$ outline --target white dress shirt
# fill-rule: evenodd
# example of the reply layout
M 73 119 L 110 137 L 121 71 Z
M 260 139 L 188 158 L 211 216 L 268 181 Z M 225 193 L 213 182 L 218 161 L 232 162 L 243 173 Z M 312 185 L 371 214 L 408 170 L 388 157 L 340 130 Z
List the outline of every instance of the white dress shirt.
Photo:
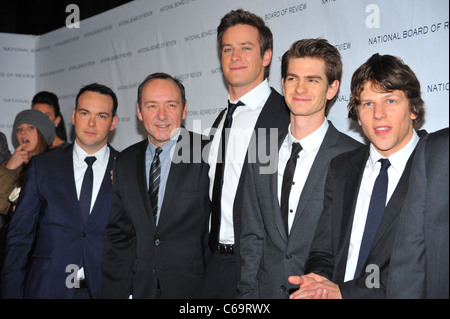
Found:
M 329 125 L 328 121 L 324 117 L 324 122 L 317 130 L 300 140 L 296 140 L 291 133 L 291 125 L 289 125 L 288 133 L 281 146 L 279 151 L 278 174 L 278 199 L 281 204 L 281 196 L 283 176 L 286 165 L 291 155 L 292 143 L 299 142 L 302 147 L 296 166 L 293 179 L 293 183 L 289 197 L 288 232 L 289 234 L 294 219 L 300 197 L 311 168 L 328 129 Z
M 372 192 L 375 181 L 380 172 L 381 164 L 378 160 L 384 157 L 376 151 L 372 143 L 370 146 L 370 155 L 366 163 L 358 195 L 354 216 L 351 235 L 345 275 L 344 281 L 353 280 L 356 268 L 367 216 Z M 400 150 L 388 157 L 391 165 L 388 169 L 388 187 L 386 201 L 386 206 L 389 201 L 403 173 L 409 158 L 413 152 L 419 140 L 418 134 L 414 131 L 413 136 L 407 145 Z
M 92 164 L 93 174 L 93 190 L 91 202 L 91 210 L 92 210 L 104 177 L 105 172 L 108 164 L 110 153 L 110 149 L 106 144 L 98 151 L 94 154 L 89 154 L 82 149 L 75 140 L 73 151 L 73 165 L 75 182 L 77 194 L 77 198 L 79 199 L 80 194 L 83 180 L 85 172 L 87 168 L 87 164 L 84 159 L 89 156 L 96 156 L 96 161 Z
M 257 120 L 263 107 L 271 93 L 271 89 L 266 78 L 262 83 L 239 99 L 244 105 L 237 108 L 233 114 L 233 120 L 227 145 L 227 150 L 225 158 L 224 175 L 221 204 L 221 222 L 219 238 L 219 242 L 223 244 L 234 244 L 233 213 L 233 207 L 235 196 L 247 151 Z M 225 119 L 224 115 L 217 128 L 217 131 L 211 144 L 211 148 L 208 162 L 210 165 L 209 175 L 210 179 L 210 198 L 212 198 L 212 191 L 213 189 L 218 147 L 220 142 L 221 133 Z M 239 101 L 230 101 L 236 103 Z

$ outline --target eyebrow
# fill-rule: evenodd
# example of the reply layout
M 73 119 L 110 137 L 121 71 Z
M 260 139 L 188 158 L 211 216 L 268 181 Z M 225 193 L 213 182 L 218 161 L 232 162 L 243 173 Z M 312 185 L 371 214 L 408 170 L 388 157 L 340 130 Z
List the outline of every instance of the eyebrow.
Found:
M 289 73 L 285 76 L 288 77 L 295 77 L 297 78 L 304 77 L 308 79 L 323 79 L 322 76 L 318 75 L 312 75 L 300 76 L 296 74 L 292 73 Z
M 244 46 L 248 45 L 253 46 L 257 46 L 254 43 L 250 42 L 241 42 L 243 43 L 238 43 L 237 46 Z M 225 43 L 221 46 L 223 47 L 230 46 L 230 47 L 235 45 L 231 44 L 232 43 Z

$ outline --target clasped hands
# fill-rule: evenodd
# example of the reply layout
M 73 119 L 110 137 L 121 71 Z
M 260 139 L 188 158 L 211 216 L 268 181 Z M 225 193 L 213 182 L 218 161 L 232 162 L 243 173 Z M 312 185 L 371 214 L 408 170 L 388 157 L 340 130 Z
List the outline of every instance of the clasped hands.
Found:
M 340 291 L 339 286 L 322 276 L 313 273 L 301 276 L 290 276 L 288 279 L 291 284 L 298 285 L 301 287 L 290 295 L 290 299 L 342 299 Z

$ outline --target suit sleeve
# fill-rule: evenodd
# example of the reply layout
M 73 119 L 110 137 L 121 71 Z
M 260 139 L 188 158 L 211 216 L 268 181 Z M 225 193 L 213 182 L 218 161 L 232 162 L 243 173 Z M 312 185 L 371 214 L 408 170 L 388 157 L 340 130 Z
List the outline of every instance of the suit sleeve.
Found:
M 334 266 L 333 240 L 332 231 L 332 222 L 333 194 L 334 177 L 330 164 L 330 168 L 326 179 L 323 210 L 311 246 L 309 255 L 305 267 L 305 274 L 314 273 L 325 277 L 332 280 Z
M 241 272 L 241 278 L 238 284 L 239 298 L 243 299 L 258 298 L 258 293 L 255 289 L 257 278 L 257 274 L 263 253 L 263 249 L 265 232 L 256 192 L 254 177 L 253 166 L 249 163 L 248 165 L 244 183 L 244 192 L 243 197 L 246 199 L 243 204 L 242 221 L 242 227 L 240 241 L 241 257 L 242 261 Z
M 118 168 L 116 164 L 113 171 L 113 191 L 110 218 L 105 230 L 105 239 L 102 263 L 102 293 L 100 297 L 110 299 L 128 298 L 132 293 L 132 286 L 135 252 L 135 234 L 134 229 L 126 213 L 122 202 L 121 191 L 127 185 L 121 185 L 122 181 L 119 179 Z
M 17 206 L 10 223 L 6 242 L 4 262 L 2 270 L 1 281 L 2 298 L 14 299 L 23 298 L 24 287 L 29 256 L 32 249 L 36 234 L 41 204 L 41 198 L 39 192 L 36 173 L 39 169 L 36 162 L 32 159 L 30 163 L 26 174 Z

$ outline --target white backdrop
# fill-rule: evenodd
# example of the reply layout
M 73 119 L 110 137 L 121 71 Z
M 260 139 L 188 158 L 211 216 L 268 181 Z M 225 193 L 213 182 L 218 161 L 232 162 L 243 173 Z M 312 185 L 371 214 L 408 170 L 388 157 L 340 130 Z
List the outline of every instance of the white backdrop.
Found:
M 137 0 L 80 22 L 80 28 L 62 28 L 40 36 L 0 34 L 0 130 L 7 135 L 11 151 L 11 129 L 16 113 L 28 107 L 34 94 L 44 89 L 58 94 L 69 135 L 71 131 L 71 116 L 77 91 L 84 85 L 95 82 L 110 86 L 119 96 L 118 126 L 110 141 L 119 151 L 147 136 L 136 116 L 137 85 L 150 73 L 163 71 L 178 77 L 185 84 L 188 103 L 188 114 L 185 127 L 201 133 L 207 133 L 219 111 L 226 106 L 227 91 L 223 79 L 216 47 L 217 27 L 222 16 L 232 9 L 242 8 L 260 15 L 266 22 L 274 34 L 274 51 L 269 84 L 281 93 L 280 68 L 281 56 L 294 41 L 302 38 L 323 37 L 339 49 L 344 63 L 344 71 L 340 91 L 328 117 L 338 129 L 364 142 L 358 126 L 347 118 L 347 104 L 350 97 L 349 86 L 352 72 L 374 53 L 395 55 L 403 59 L 415 72 L 421 82 L 427 113 L 424 128 L 431 132 L 449 125 L 449 2 L 445 0 L 263 0 Z

